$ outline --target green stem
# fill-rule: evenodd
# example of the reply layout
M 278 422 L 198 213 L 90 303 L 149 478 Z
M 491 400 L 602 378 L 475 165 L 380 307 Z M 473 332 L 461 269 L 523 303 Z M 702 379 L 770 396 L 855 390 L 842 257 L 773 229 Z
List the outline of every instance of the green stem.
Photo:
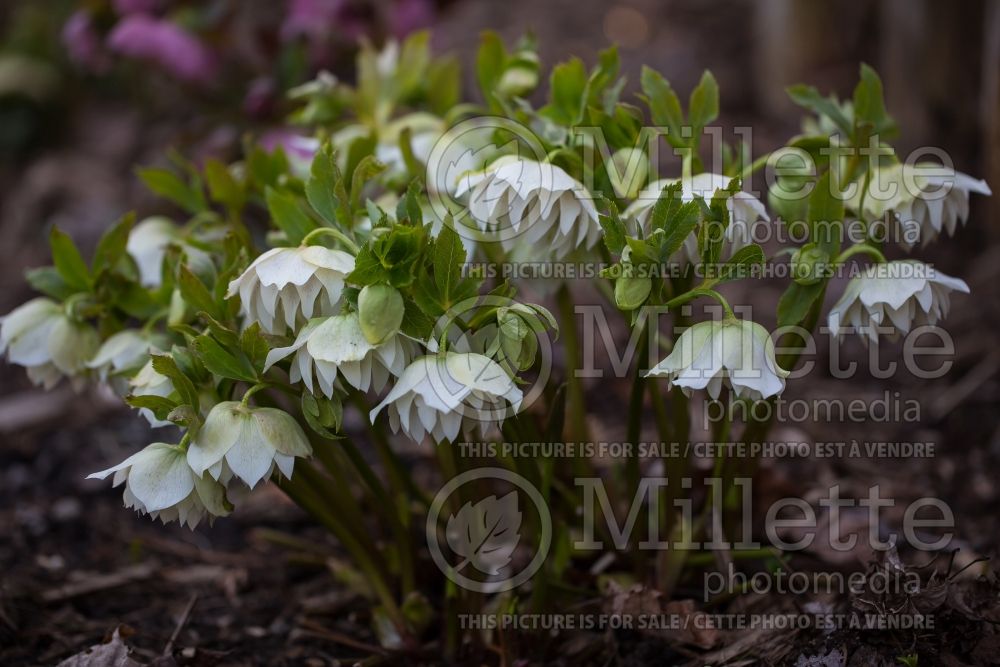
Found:
M 308 233 L 303 239 L 301 243 L 302 246 L 310 245 L 312 241 L 321 236 L 331 236 L 335 238 L 345 245 L 354 255 L 360 251 L 358 245 L 349 237 L 341 231 L 331 227 L 321 227 Z
M 335 535 L 362 571 L 385 610 L 388 616 L 404 638 L 409 638 L 409 632 L 405 617 L 397 603 L 385 578 L 373 562 L 372 553 L 361 544 L 344 524 L 340 522 L 335 514 L 326 508 L 315 488 L 304 475 L 297 475 L 292 478 L 279 480 L 278 485 L 297 504 L 316 518 Z M 308 466 L 302 465 L 301 470 Z
M 852 256 L 860 254 L 866 254 L 870 256 L 880 263 L 886 263 L 887 259 L 882 252 L 873 246 L 866 243 L 859 243 L 850 247 L 840 254 L 834 261 L 839 264 L 844 262 Z
M 578 373 L 581 363 L 580 359 L 581 349 L 573 299 L 569 287 L 563 283 L 557 293 L 558 306 L 563 320 L 563 332 L 567 379 L 567 396 L 569 429 L 568 433 L 571 439 L 577 442 L 585 442 L 589 440 L 586 418 L 586 407 L 582 383 Z

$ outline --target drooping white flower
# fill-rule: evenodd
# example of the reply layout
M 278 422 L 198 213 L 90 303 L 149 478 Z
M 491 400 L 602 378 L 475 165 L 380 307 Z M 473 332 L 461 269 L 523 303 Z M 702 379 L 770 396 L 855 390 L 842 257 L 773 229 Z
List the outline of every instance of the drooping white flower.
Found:
M 383 401 L 369 413 L 372 423 L 383 409 L 388 408 L 390 426 L 395 433 L 402 428 L 414 441 L 419 442 L 429 433 L 437 443 L 448 439 L 453 441 L 463 432 L 485 432 L 519 410 L 524 395 L 499 364 L 484 355 L 472 353 L 447 352 L 419 357 L 408 366 Z
M 110 381 L 115 389 L 122 394 L 129 384 L 122 376 L 126 373 L 142 367 L 149 358 L 149 353 L 158 349 L 157 340 L 135 329 L 126 329 L 111 336 L 103 343 L 95 356 L 87 362 L 87 367 L 96 370 L 101 381 L 106 382 Z
M 864 198 L 865 215 L 869 220 L 882 218 L 890 211 L 892 222 L 896 225 L 895 236 L 901 246 L 908 250 L 919 241 L 924 246 L 946 231 L 953 236 L 959 223 L 965 223 L 969 215 L 970 193 L 992 195 L 986 182 L 944 166 L 927 163 L 912 164 L 898 164 L 879 170 L 869 182 L 868 190 Z M 861 187 L 853 202 L 854 209 L 861 206 Z
M 549 259 L 563 259 L 575 250 L 592 248 L 602 235 L 596 209 L 586 188 L 559 167 L 552 164 L 507 157 L 496 161 L 479 174 L 462 177 L 456 196 L 462 196 L 470 186 L 469 209 L 472 220 L 487 240 L 499 240 L 504 249 L 509 251 L 518 247 L 544 248 Z
M 187 463 L 185 450 L 178 446 L 159 442 L 151 444 L 112 468 L 89 475 L 88 479 L 105 479 L 113 473 L 113 487 L 126 483 L 123 496 L 125 506 L 166 523 L 175 520 L 194 529 L 206 515 L 211 519 L 229 514 L 231 509 L 227 501 L 224 487 L 214 479 L 194 472 Z
M 677 340 L 671 353 L 648 372 L 647 377 L 665 377 L 671 385 L 679 387 L 687 394 L 694 390 L 706 389 L 713 399 L 717 399 L 724 384 L 729 386 L 737 397 L 759 400 L 782 393 L 788 372 L 779 367 L 775 358 L 773 341 L 765 328 L 751 321 L 732 319 L 700 322 L 686 329 Z
M 287 478 L 292 476 L 295 457 L 309 457 L 312 451 L 308 438 L 293 417 L 280 409 L 247 406 L 235 401 L 217 403 L 209 413 L 204 424 L 188 448 L 187 463 L 196 474 L 200 475 L 207 471 L 212 478 L 227 483 L 234 475 L 252 488 L 269 476 L 276 466 Z
M 226 298 L 239 294 L 244 315 L 251 321 L 259 322 L 264 331 L 274 334 L 284 333 L 286 326 L 292 328 L 315 316 L 327 316 L 335 313 L 343 290 L 345 277 L 355 268 L 354 256 L 342 251 L 329 249 L 322 246 L 276 247 L 264 253 L 253 262 L 242 275 L 230 282 Z
M 751 194 L 744 192 L 737 192 L 726 200 L 730 221 L 726 229 L 722 258 L 726 258 L 754 241 L 754 232 L 757 225 L 770 223 L 770 219 L 762 202 Z M 663 190 L 669 185 L 676 183 L 682 179 L 661 179 L 647 186 L 623 213 L 623 219 L 636 221 L 642 226 L 644 233 L 650 233 L 650 215 Z M 717 190 L 725 190 L 732 178 L 720 174 L 702 173 L 682 181 L 681 200 L 686 203 L 699 196 L 709 202 Z M 682 258 L 693 263 L 700 261 L 697 239 L 693 233 L 685 239 Z
M 49 389 L 56 385 L 62 377 L 76 378 L 85 371 L 87 361 L 97 351 L 100 341 L 96 331 L 89 325 L 73 321 L 65 312 L 61 305 L 45 297 L 38 297 L 22 305 L 0 319 L 0 354 L 6 353 L 9 362 L 23 366 L 32 382 Z
M 131 393 L 136 396 L 156 396 L 167 398 L 174 392 L 174 387 L 170 378 L 157 372 L 153 366 L 152 359 L 149 359 L 142 367 L 136 375 L 129 380 Z M 149 423 L 154 428 L 173 425 L 170 421 L 157 419 L 153 411 L 148 408 L 140 408 L 139 412 Z
M 176 243 L 183 248 L 189 264 L 196 268 L 212 269 L 212 258 L 204 251 L 183 242 L 180 228 L 169 219 L 161 216 L 154 216 L 138 222 L 131 231 L 126 246 L 126 251 L 135 261 L 139 272 L 140 282 L 145 287 L 158 287 L 162 282 L 162 267 L 167 248 L 172 243 Z
M 371 388 L 380 393 L 390 376 L 400 377 L 413 355 L 415 344 L 397 333 L 379 344 L 373 345 L 367 341 L 361 329 L 357 312 L 323 319 L 317 318 L 307 323 L 291 346 L 272 349 L 266 357 L 265 371 L 279 361 L 294 353 L 289 375 L 292 382 L 303 382 L 310 392 L 314 392 L 313 379 L 314 371 L 319 390 L 329 399 L 333 396 L 335 383 L 338 373 L 351 386 L 366 392 Z
M 853 327 L 856 332 L 866 334 L 875 343 L 878 339 L 878 333 L 874 328 L 895 326 L 895 330 L 889 337 L 894 339 L 908 332 L 915 326 L 934 325 L 948 314 L 951 291 L 969 293 L 969 286 L 960 279 L 948 276 L 917 260 L 899 260 L 867 266 L 863 275 L 851 279 L 840 298 L 831 309 L 828 316 L 828 325 L 833 336 L 839 335 L 844 327 Z

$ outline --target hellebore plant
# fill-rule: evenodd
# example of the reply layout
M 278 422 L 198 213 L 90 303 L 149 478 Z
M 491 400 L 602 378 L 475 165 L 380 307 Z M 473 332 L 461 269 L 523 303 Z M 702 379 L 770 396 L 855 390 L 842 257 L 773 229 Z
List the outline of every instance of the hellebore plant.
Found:
M 527 99 L 542 78 L 533 44 L 526 40 L 509 52 L 495 35 L 486 35 L 475 65 L 483 103 L 461 104 L 455 63 L 431 58 L 424 33 L 397 45 L 361 49 L 355 86 L 325 77 L 291 94 L 317 149 L 302 172 L 281 152 L 248 143 L 243 160 L 140 170 L 146 184 L 186 213 L 180 220 L 125 218 L 106 231 L 89 264 L 59 229 L 50 235 L 55 266 L 32 270 L 27 278 L 43 295 L 3 318 L 0 349 L 38 384 L 112 382 L 154 427 L 180 427 L 97 476 L 123 486 L 125 505 L 156 518 L 194 526 L 229 514 L 248 490 L 270 480 L 337 537 L 368 584 L 375 631 L 387 648 L 413 648 L 439 612 L 450 652 L 459 644 L 456 614 L 505 606 L 543 611 L 595 581 L 579 563 L 592 556 L 572 550 L 568 525 L 578 513 L 572 476 L 599 474 L 588 459 L 497 459 L 491 464 L 514 470 L 537 485 L 554 518 L 553 554 L 538 575 L 496 599 L 446 586 L 416 543 L 431 504 L 398 447 L 402 437 L 424 445 L 445 483 L 470 467 L 454 451 L 461 441 L 537 442 L 587 438 L 587 419 L 575 301 L 599 299 L 640 335 L 640 350 L 663 350 L 663 360 L 635 358 L 623 438 L 638 442 L 647 408 L 663 442 L 686 442 L 691 438 L 689 398 L 702 393 L 714 402 L 769 401 L 784 390 L 799 353 L 778 354 L 766 323 L 810 333 L 818 326 L 827 289 L 844 290 L 827 317 L 836 334 L 858 332 L 872 343 L 943 319 L 951 291 L 968 292 L 966 284 L 913 259 L 891 261 L 873 232 L 878 222 L 917 232 L 903 249 L 953 233 L 968 214 L 970 192 L 990 194 L 986 184 L 950 170 L 921 175 L 921 165 L 903 165 L 884 141 L 896 127 L 885 111 L 879 77 L 865 66 L 851 101 L 841 102 L 802 85 L 789 90 L 794 100 L 816 116 L 785 148 L 751 162 L 745 151 L 723 146 L 723 161 L 706 170 L 700 138 L 719 113 L 718 89 L 709 72 L 692 93 L 686 113 L 670 84 L 651 68 L 642 69 L 640 105 L 624 101 L 617 52 L 609 48 L 590 72 L 575 58 L 551 70 L 548 103 L 537 109 Z M 753 281 L 780 264 L 790 267 L 791 280 L 773 310 L 737 315 L 719 287 L 736 280 Z M 645 554 L 636 548 L 626 559 L 630 575 L 669 593 L 685 567 L 684 553 Z M 565 261 L 601 266 L 583 283 L 564 277 L 500 280 L 491 268 L 525 261 L 547 265 Z M 682 158 L 676 173 L 659 178 L 660 165 L 640 149 L 648 126 Z M 602 473 L 614 477 L 618 502 L 631 502 L 643 471 L 635 456 Z M 784 169 L 763 198 L 746 190 L 755 173 L 792 155 L 800 168 Z M 737 434 L 724 422 L 715 438 L 761 439 L 768 421 L 748 421 Z M 797 241 L 766 253 L 759 237 L 798 231 Z M 753 461 L 717 460 L 722 477 L 753 470 Z M 689 305 L 697 299 L 718 306 L 719 316 L 695 321 Z M 554 297 L 560 317 L 522 298 L 523 293 Z M 662 459 L 666 474 L 674 480 L 688 471 L 686 459 Z M 844 287 L 831 279 L 860 260 L 868 265 Z M 666 530 L 706 530 L 660 512 Z M 860 223 L 864 234 L 844 248 L 847 222 Z M 538 526 L 521 526 L 525 544 L 541 543 Z M 365 433 L 345 429 L 345 410 L 353 410 Z M 873 144 L 879 156 L 862 161 L 851 151 Z M 665 313 L 679 336 L 654 324 Z M 902 186 L 885 198 L 885 183 Z

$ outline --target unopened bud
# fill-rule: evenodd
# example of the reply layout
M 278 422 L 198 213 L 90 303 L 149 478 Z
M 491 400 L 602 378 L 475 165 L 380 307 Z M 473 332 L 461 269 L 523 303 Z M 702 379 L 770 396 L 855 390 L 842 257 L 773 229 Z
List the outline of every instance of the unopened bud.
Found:
M 824 272 L 824 268 L 829 262 L 829 255 L 813 243 L 809 243 L 795 251 L 791 259 L 793 280 L 797 283 L 806 286 L 815 284 L 821 280 Z
M 648 277 L 637 277 L 625 274 L 615 282 L 615 302 L 619 309 L 627 311 L 638 309 L 647 300 L 652 288 L 652 280 Z
M 399 291 L 388 285 L 381 284 L 365 286 L 358 295 L 358 307 L 359 323 L 365 339 L 372 345 L 380 344 L 398 331 L 402 323 L 405 309 L 403 299 Z

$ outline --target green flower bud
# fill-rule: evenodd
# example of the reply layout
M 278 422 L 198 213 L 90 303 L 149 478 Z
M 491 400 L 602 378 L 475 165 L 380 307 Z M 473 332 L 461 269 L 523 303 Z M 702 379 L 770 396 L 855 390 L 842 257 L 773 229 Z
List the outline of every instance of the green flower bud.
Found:
M 821 280 L 825 267 L 829 261 L 829 255 L 813 243 L 809 243 L 795 251 L 792 257 L 792 275 L 795 282 L 806 286 L 815 284 Z
M 510 309 L 502 308 L 498 310 L 499 338 L 501 349 L 505 357 L 519 370 L 525 370 L 534 364 L 538 346 L 536 334 L 529 323 L 519 315 Z
M 633 272 L 627 272 L 615 282 L 615 301 L 619 309 L 626 311 L 634 310 L 640 307 L 648 298 L 652 288 L 652 280 L 648 277 L 637 277 L 629 274 Z
M 606 170 L 612 185 L 617 195 L 624 198 L 633 199 L 637 197 L 640 190 L 645 184 L 649 171 L 649 164 L 646 154 L 641 149 L 633 148 L 623 148 L 616 151 L 606 166 Z
M 404 316 L 405 309 L 403 299 L 399 291 L 388 285 L 381 284 L 365 286 L 358 295 L 358 310 L 360 327 L 365 338 L 370 344 L 375 345 L 382 343 L 399 330 Z

